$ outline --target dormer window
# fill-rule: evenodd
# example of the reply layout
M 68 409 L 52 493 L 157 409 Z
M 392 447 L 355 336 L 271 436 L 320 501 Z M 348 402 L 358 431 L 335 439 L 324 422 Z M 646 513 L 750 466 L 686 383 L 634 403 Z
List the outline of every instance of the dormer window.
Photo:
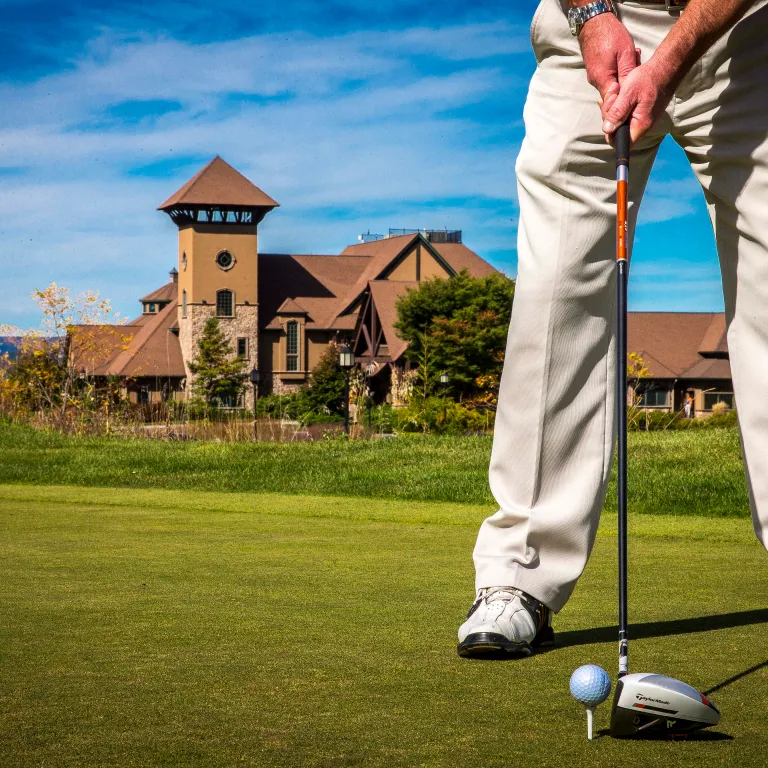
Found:
M 149 306 L 149 312 L 152 313 L 156 313 L 157 309 L 156 308 L 156 304 L 152 303 L 150 303 Z

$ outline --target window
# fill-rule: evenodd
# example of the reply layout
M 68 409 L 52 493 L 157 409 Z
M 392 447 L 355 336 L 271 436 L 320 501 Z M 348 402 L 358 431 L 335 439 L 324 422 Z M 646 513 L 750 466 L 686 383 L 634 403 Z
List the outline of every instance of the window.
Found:
M 289 321 L 286 325 L 286 370 L 290 372 L 299 370 L 299 323 L 296 321 Z
M 216 313 L 218 317 L 233 317 L 233 293 L 228 290 L 221 290 L 217 292 L 216 307 Z
M 242 337 L 237 339 L 237 356 L 240 358 L 248 358 L 248 339 Z
M 183 252 L 181 262 L 182 267 L 182 271 L 186 271 L 187 267 L 187 256 L 186 252 Z
M 638 393 L 638 405 L 642 407 L 668 407 L 668 390 L 653 389 Z
M 148 387 L 141 387 L 137 394 L 137 400 L 139 404 L 150 404 L 150 393 Z
M 185 318 L 187 317 L 187 291 L 183 289 L 182 296 L 182 317 Z
M 713 392 L 708 392 L 704 394 L 704 410 L 711 410 L 716 403 L 723 402 L 731 409 L 734 407 L 734 397 L 733 393 Z
M 151 313 L 155 313 L 156 311 L 156 305 L 153 303 L 152 302 L 149 306 L 149 312 Z

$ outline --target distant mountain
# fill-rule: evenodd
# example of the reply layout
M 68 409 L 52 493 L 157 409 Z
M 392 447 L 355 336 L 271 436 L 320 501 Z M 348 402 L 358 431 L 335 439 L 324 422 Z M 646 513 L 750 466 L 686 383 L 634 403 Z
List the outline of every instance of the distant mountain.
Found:
M 16 357 L 21 341 L 21 337 L 0 337 L 0 356 L 8 353 L 12 359 Z

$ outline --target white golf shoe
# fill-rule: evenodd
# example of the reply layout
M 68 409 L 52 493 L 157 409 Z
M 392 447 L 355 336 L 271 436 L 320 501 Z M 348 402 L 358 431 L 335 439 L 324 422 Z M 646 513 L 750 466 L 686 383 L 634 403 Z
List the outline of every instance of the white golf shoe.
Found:
M 551 610 L 541 603 L 520 590 L 510 587 L 492 587 L 478 590 L 475 602 L 467 615 L 467 620 L 459 627 L 457 653 L 463 657 L 494 657 L 506 655 L 530 656 L 536 647 L 554 645 L 554 634 L 551 624 Z

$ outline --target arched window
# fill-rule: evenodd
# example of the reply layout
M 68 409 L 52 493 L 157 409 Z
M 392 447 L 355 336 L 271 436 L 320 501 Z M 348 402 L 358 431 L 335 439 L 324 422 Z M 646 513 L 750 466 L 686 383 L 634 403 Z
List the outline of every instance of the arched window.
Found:
M 182 317 L 185 318 L 187 317 L 187 292 L 185 288 L 182 293 Z
M 233 292 L 225 289 L 217 292 L 216 309 L 216 313 L 218 317 L 232 317 L 234 313 L 233 311 L 234 307 Z
M 290 372 L 299 370 L 299 323 L 296 321 L 289 321 L 286 325 L 286 370 Z

